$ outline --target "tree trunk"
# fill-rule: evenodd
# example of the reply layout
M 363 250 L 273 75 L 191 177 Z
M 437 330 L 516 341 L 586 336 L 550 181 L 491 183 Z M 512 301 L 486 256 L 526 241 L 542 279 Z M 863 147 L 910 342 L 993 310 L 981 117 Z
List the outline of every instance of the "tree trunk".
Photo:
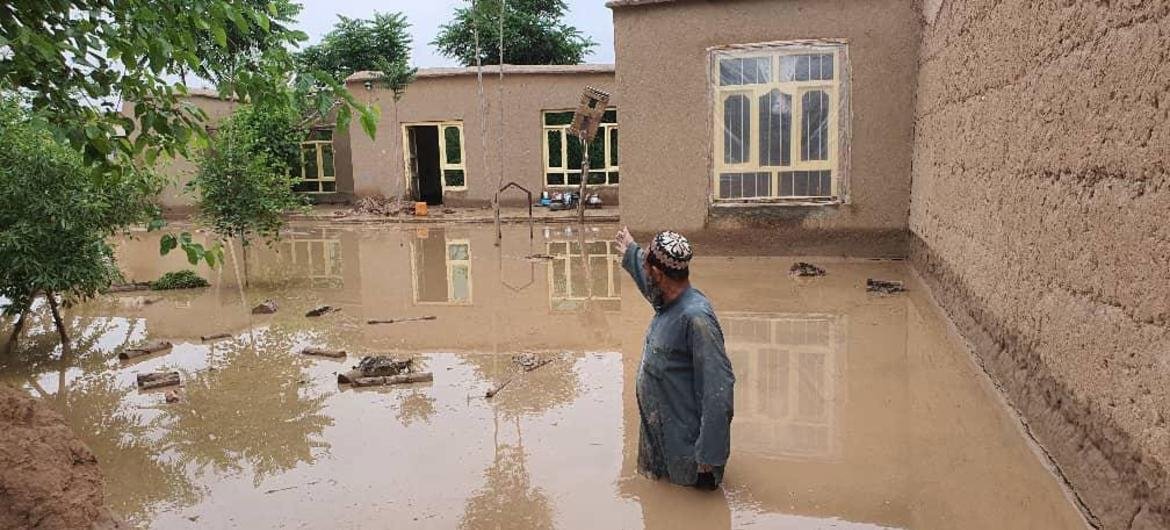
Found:
M 53 317 L 54 321 L 61 339 L 63 355 L 69 355 L 72 353 L 70 341 L 60 313 L 55 294 L 50 292 L 46 295 Z
M 248 254 L 247 250 L 248 246 L 248 242 L 246 238 L 241 237 L 241 244 L 243 257 L 242 262 L 243 262 L 244 280 L 244 286 L 245 288 L 249 287 L 248 260 Z
M 6 355 L 10 354 L 13 350 L 18 341 L 25 324 L 26 318 L 28 311 L 24 311 L 19 314 L 16 321 L 15 321 L 13 329 L 5 345 L 3 352 Z

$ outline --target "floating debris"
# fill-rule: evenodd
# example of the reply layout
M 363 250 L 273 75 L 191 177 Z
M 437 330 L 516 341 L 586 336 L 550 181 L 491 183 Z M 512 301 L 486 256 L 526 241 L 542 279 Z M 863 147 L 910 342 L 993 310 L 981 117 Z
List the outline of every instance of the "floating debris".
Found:
M 278 304 L 274 301 L 269 299 L 254 307 L 251 311 L 252 314 L 272 314 L 278 311 Z
M 345 350 L 332 350 L 314 347 L 307 347 L 300 352 L 305 355 L 335 358 L 344 358 L 348 355 Z
M 315 308 L 309 311 L 304 315 L 307 317 L 318 317 L 326 314 L 332 312 L 340 311 L 340 308 L 335 308 L 331 306 L 327 305 L 323 305 Z
M 382 320 L 376 319 L 367 320 L 367 324 L 373 325 L 378 324 L 390 324 L 410 322 L 431 321 L 436 320 L 437 316 L 423 316 L 419 317 L 409 317 L 397 319 Z
M 117 355 L 122 360 L 128 360 L 139 357 L 152 354 L 171 349 L 174 346 L 169 341 L 158 341 L 132 348 L 128 348 Z
M 526 372 L 530 372 L 552 362 L 554 359 L 550 357 L 542 359 L 536 354 L 527 352 L 519 354 L 513 356 L 513 362 L 519 365 Z
M 390 199 L 378 197 L 364 197 L 356 202 L 352 208 L 352 212 L 359 215 L 376 216 L 397 216 L 401 214 L 414 215 L 415 211 L 415 203 L 401 200 L 396 198 Z
M 176 403 L 180 401 L 180 396 L 176 390 L 168 390 L 165 395 L 165 402 L 169 404 Z
M 892 294 L 906 291 L 903 281 L 878 280 L 870 278 L 871 279 L 867 279 L 866 286 L 868 292 L 874 292 L 884 294 Z
M 151 289 L 151 282 L 131 282 L 129 283 L 112 285 L 105 291 L 108 293 L 118 293 L 139 291 Z
M 413 371 L 413 359 L 397 359 L 387 356 L 365 356 L 350 371 L 338 374 L 338 384 L 352 384 L 355 380 L 362 378 L 396 376 Z
M 824 276 L 826 273 L 825 269 L 810 263 L 802 262 L 797 262 L 792 265 L 789 271 L 790 274 L 797 277 L 811 277 Z
M 180 375 L 176 370 L 169 372 L 158 372 L 141 374 L 137 374 L 137 385 L 142 390 L 146 390 L 168 386 L 178 385 L 181 382 Z
M 201 340 L 205 342 L 229 338 L 233 336 L 232 334 L 228 333 L 220 333 L 216 334 L 201 336 Z
M 485 394 L 485 398 L 490 399 L 492 398 L 507 386 L 512 380 L 512 378 L 509 378 L 496 386 L 488 390 Z
M 555 257 L 547 254 L 532 254 L 524 257 L 527 260 L 536 262 L 539 261 L 550 261 L 556 258 Z
M 430 372 L 418 372 L 399 375 L 389 376 L 361 377 L 353 379 L 352 384 L 355 387 L 383 386 L 387 385 L 406 384 L 422 382 L 433 382 L 433 374 Z

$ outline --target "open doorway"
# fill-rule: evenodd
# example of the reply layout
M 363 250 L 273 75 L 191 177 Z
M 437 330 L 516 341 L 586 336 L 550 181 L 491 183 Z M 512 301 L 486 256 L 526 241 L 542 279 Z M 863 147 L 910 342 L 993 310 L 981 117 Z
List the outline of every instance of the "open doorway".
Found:
M 408 182 L 413 200 L 425 202 L 430 205 L 442 205 L 445 191 L 466 190 L 463 145 L 462 122 L 435 122 L 437 123 L 404 124 L 404 147 Z

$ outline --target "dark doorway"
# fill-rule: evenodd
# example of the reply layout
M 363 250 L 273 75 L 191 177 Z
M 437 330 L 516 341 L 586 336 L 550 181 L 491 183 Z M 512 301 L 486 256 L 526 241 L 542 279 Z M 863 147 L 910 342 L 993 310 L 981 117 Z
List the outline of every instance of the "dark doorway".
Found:
M 408 141 L 411 175 L 412 193 L 415 200 L 425 202 L 430 205 L 442 205 L 443 193 L 440 168 L 439 137 L 439 127 L 435 125 L 415 125 L 407 127 Z

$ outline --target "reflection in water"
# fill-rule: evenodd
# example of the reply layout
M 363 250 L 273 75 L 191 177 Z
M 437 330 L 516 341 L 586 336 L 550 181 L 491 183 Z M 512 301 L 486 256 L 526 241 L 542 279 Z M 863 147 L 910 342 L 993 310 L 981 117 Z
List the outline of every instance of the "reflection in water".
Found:
M 839 394 L 844 388 L 839 382 L 845 358 L 843 317 L 823 315 L 762 315 L 731 313 L 721 317 L 728 353 L 737 376 L 734 432 L 738 449 L 756 454 L 802 460 L 831 461 L 840 458 L 839 415 L 844 399 Z
M 419 230 L 416 238 L 411 241 L 413 291 L 415 304 L 472 304 L 471 256 L 471 242 L 465 239 L 447 239 L 445 230 L 439 229 Z
M 396 417 L 404 425 L 408 426 L 417 421 L 427 423 L 436 412 L 435 399 L 427 394 L 425 390 L 410 388 L 398 392 L 399 396 Z
M 460 527 L 470 530 L 512 528 L 537 529 L 555 529 L 552 504 L 546 493 L 540 488 L 533 485 L 526 465 L 526 457 L 519 417 L 514 418 L 516 441 L 512 444 L 500 442 L 500 423 L 497 415 L 495 420 L 494 453 L 492 464 L 484 473 L 485 483 L 467 500 Z
M 580 241 L 553 241 L 546 243 L 546 253 L 554 258 L 548 262 L 549 294 L 550 307 L 555 311 L 574 311 L 580 309 L 586 300 L 591 300 L 604 311 L 615 311 L 621 309 L 621 264 L 615 243 L 604 240 L 587 240 L 584 244 L 586 252 L 582 254 Z
M 301 390 L 303 371 L 308 362 L 305 358 L 291 354 L 294 346 L 294 333 L 284 328 L 270 327 L 252 331 L 243 336 L 214 344 L 210 356 L 210 367 L 192 377 L 184 384 L 184 401 L 167 409 L 162 422 L 166 427 L 165 444 L 179 452 L 181 460 L 203 473 L 208 467 L 221 474 L 239 472 L 248 467 L 257 486 L 265 477 L 289 470 L 301 463 L 312 463 L 315 459 L 314 451 L 328 451 L 329 445 L 322 437 L 323 430 L 334 422 L 321 411 L 326 396 L 304 396 Z
M 248 252 L 249 272 L 258 286 L 279 287 L 303 287 L 317 289 L 341 289 L 344 285 L 342 242 L 336 230 L 323 229 L 292 232 L 274 245 L 259 245 L 251 247 Z

